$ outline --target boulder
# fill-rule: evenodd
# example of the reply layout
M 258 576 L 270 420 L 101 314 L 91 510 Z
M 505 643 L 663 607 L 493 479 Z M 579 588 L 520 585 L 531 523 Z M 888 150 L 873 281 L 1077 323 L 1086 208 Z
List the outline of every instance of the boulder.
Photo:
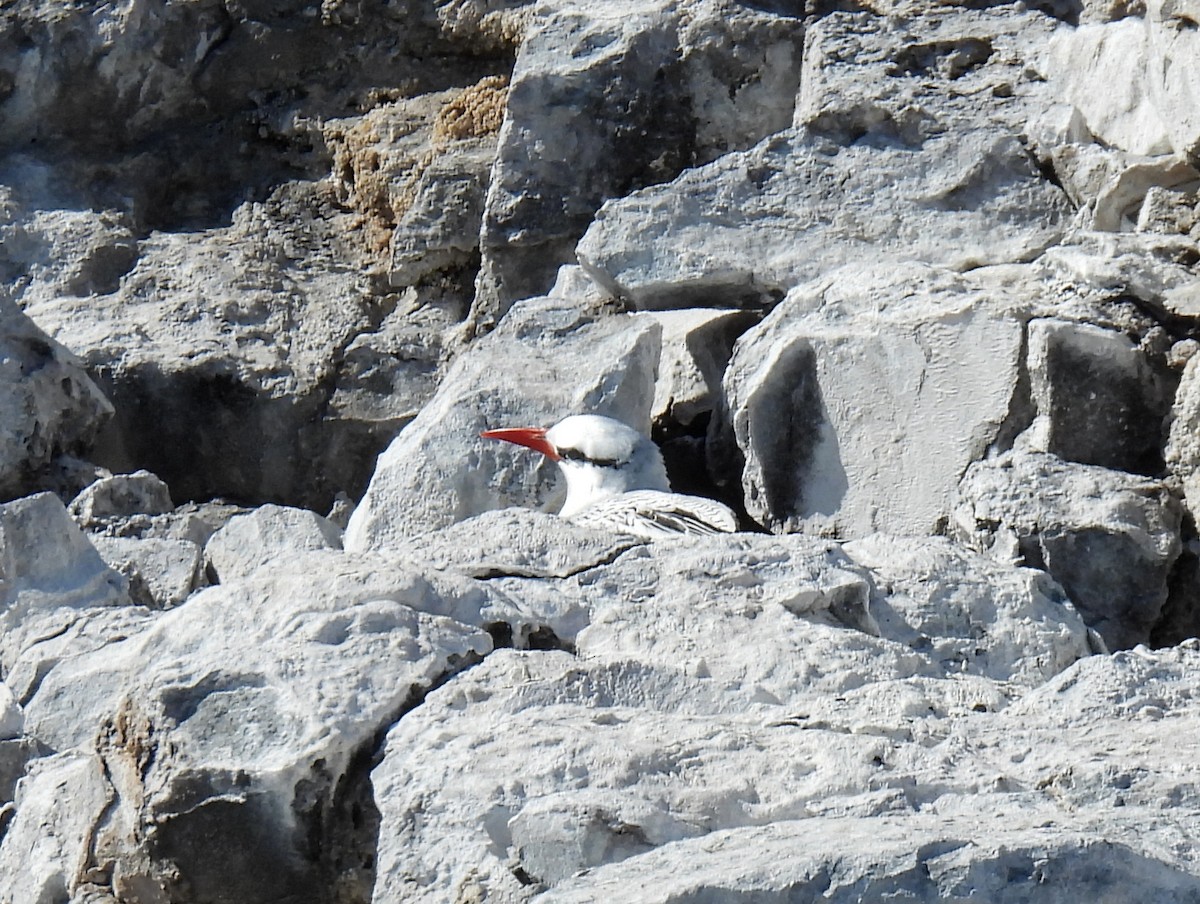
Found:
M 106 563 L 128 581 L 130 600 L 136 604 L 155 609 L 171 608 L 183 602 L 196 589 L 204 584 L 202 572 L 202 548 L 191 540 L 121 537 L 92 534 L 89 539 Z
M 86 452 L 105 421 L 113 415 L 113 408 L 73 354 L 49 336 L 13 303 L 7 292 L 0 292 L 0 499 L 5 501 L 42 489 L 51 483 L 55 459 L 65 454 Z
M 1171 570 L 1180 552 L 1181 508 L 1162 481 L 1063 460 L 1047 454 L 1016 450 L 970 466 L 963 478 L 952 526 L 960 538 L 980 549 L 993 549 L 1000 555 L 1017 555 L 1031 566 L 1045 569 L 1058 581 L 1090 626 L 1096 629 L 1110 648 L 1119 649 L 1146 642 L 1165 604 Z
M 979 674 L 998 681 L 1010 681 L 1034 688 L 1094 651 L 1082 619 L 1061 588 L 1042 571 L 997 563 L 942 537 L 918 539 L 876 535 L 846 543 L 843 549 L 853 562 L 869 571 L 874 585 L 870 609 L 882 636 L 908 644 L 941 664 L 947 673 Z
M 1200 355 L 1193 353 L 1186 361 L 1172 406 L 1167 424 L 1168 434 L 1165 452 L 1166 463 L 1170 472 L 1180 484 L 1183 505 L 1195 521 L 1200 511 Z
M 882 264 L 921 261 L 959 269 L 1032 258 L 1060 238 L 1070 212 L 1066 196 L 1040 176 L 1015 136 L 998 128 L 980 128 L 952 135 L 936 135 L 914 145 L 883 139 L 843 145 L 805 127 L 771 136 L 749 151 L 729 154 L 707 166 L 689 170 L 672 183 L 634 193 L 604 206 L 576 249 L 581 264 L 600 286 L 640 309 L 683 307 L 705 302 L 714 305 L 759 305 L 778 300 L 788 289 L 864 258 Z
M 1033 402 L 1037 415 L 1030 430 L 1028 447 L 1053 454 L 1065 460 L 1150 475 L 1162 472 L 1163 421 L 1169 413 L 1177 379 L 1164 360 L 1155 357 L 1123 333 L 1089 324 L 1051 319 L 1036 319 L 1029 322 L 1027 361 Z
M 274 505 L 265 505 L 244 514 L 236 515 L 210 538 L 204 548 L 205 558 L 217 581 L 223 583 L 236 578 L 248 576 L 259 568 L 276 562 L 288 554 L 308 550 L 331 549 L 337 550 L 342 548 L 342 531 L 335 524 L 311 511 Z
M 145 470 L 140 470 L 129 474 L 113 475 L 101 478 L 88 486 L 71 501 L 69 508 L 71 515 L 86 529 L 100 527 L 111 520 L 142 514 L 155 515 L 170 513 L 175 509 L 167 485 L 155 475 Z
M 660 342 L 659 325 L 643 318 L 605 315 L 593 302 L 580 303 L 569 296 L 530 299 L 514 307 L 496 331 L 468 348 L 452 365 L 432 401 L 380 456 L 370 484 L 348 525 L 344 544 L 351 552 L 387 548 L 403 538 L 444 526 L 490 509 L 514 505 L 546 505 L 556 501 L 557 469 L 539 456 L 506 444 L 479 439 L 480 430 L 504 426 L 549 426 L 571 413 L 606 413 L 648 432 Z
M 1023 326 L 1009 299 L 982 283 L 928 266 L 909 264 L 849 268 L 795 290 L 760 324 L 739 338 L 724 383 L 725 404 L 710 433 L 711 469 L 728 477 L 740 471 L 746 509 L 753 519 L 774 530 L 801 530 L 851 537 L 877 532 L 934 533 L 950 511 L 961 473 L 1007 431 L 1022 405 L 1017 382 L 1022 369 Z M 962 349 L 988 349 L 988 355 L 961 354 Z
M 591 623 L 576 637 L 577 656 L 501 651 L 433 693 L 390 732 L 383 762 L 371 775 L 383 819 L 375 901 L 437 901 L 455 893 L 515 901 L 621 863 L 628 863 L 722 831 L 837 814 L 876 819 L 984 782 L 967 763 L 947 774 L 942 756 L 960 719 L 1002 710 L 1017 687 L 1035 686 L 1090 652 L 1086 628 L 1052 581 L 1036 571 L 997 565 L 940 541 L 875 538 L 848 546 L 849 558 L 827 540 L 740 535 L 637 546 L 608 563 L 559 581 L 550 593 L 578 598 L 591 608 Z M 503 591 L 517 599 L 538 580 L 510 578 Z M 1014 631 L 1030 635 L 1011 645 L 1002 639 Z
M 1174 154 L 1195 159 L 1200 149 L 1200 116 L 1196 113 L 1200 82 L 1193 63 L 1200 51 L 1200 40 L 1194 29 L 1197 13 L 1195 2 L 1148 1 L 1144 17 L 1121 18 L 1117 21 L 1059 29 L 1046 68 L 1057 91 L 1082 111 L 1091 132 L 1103 143 L 1135 154 Z
M 339 453 L 337 424 L 320 419 L 343 346 L 372 323 L 369 301 L 361 276 L 342 265 L 360 255 L 337 225 L 341 220 L 312 188 L 284 186 L 268 202 L 242 205 L 230 226 L 196 237 L 181 233 L 154 233 L 142 242 L 140 259 L 112 294 L 86 298 L 62 297 L 31 305 L 29 311 L 53 336 L 82 349 L 87 365 L 112 400 L 117 413 L 94 453 L 98 461 L 115 472 L 147 468 L 165 480 L 178 500 L 222 496 L 249 500 L 302 502 L 326 509 L 336 490 L 362 485 L 366 462 Z
M 716 406 L 722 379 L 737 338 L 754 323 L 754 317 L 746 312 L 705 309 L 653 312 L 650 316 L 662 326 L 662 346 L 652 416 L 655 423 L 685 429 L 705 419 Z
M 52 900 L 69 900 L 107 865 L 96 861 L 94 838 L 96 826 L 113 802 L 113 790 L 101 759 L 93 754 L 62 753 L 33 760 L 17 789 L 14 813 L 0 841 L 0 899 L 21 904 Z
M 429 687 L 488 652 L 492 644 L 486 633 L 441 616 L 427 615 L 405 605 L 455 606 L 412 571 L 396 568 L 365 583 L 329 567 L 319 571 L 294 567 L 270 571 L 199 592 L 183 606 L 160 614 L 142 630 L 54 665 L 25 705 L 27 733 L 53 750 L 97 750 L 111 785 L 111 805 L 103 821 L 82 807 L 71 809 L 90 824 L 95 862 L 110 865 L 112 888 L 125 899 L 137 888 L 154 889 L 160 900 L 179 899 L 184 889 L 197 900 L 277 901 L 281 894 L 331 898 L 338 882 L 357 895 L 369 870 L 370 845 L 352 826 L 370 806 L 363 769 L 378 733 L 409 708 Z
M 39 634 L 34 625 L 44 628 L 43 619 L 69 623 L 91 608 L 125 605 L 129 603 L 124 579 L 109 567 L 71 519 L 61 500 L 49 493 L 42 493 L 0 505 L 0 661 L 10 686 L 19 691 L 10 674 L 25 645 Z
M 744 147 L 787 125 L 795 99 L 802 32 L 801 20 L 722 0 L 689 4 L 685 10 L 663 0 L 624 0 L 602 6 L 567 1 L 542 7 L 527 27 L 512 75 L 505 120 L 487 197 L 481 240 L 482 268 L 471 320 L 476 329 L 488 330 L 515 300 L 547 292 L 559 265 L 574 262 L 571 251 L 602 203 L 634 188 L 671 179 L 696 160 L 707 161 L 735 147 Z M 532 145 L 547 149 L 530 155 Z

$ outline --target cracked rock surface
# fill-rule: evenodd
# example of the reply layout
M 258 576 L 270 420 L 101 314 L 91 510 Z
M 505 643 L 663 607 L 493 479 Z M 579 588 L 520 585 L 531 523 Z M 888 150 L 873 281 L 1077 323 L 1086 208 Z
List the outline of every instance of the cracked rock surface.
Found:
M 842 3 L 729 0 L 207 0 L 11 1 L 0 7 L 0 904 L 506 904 L 977 900 L 1020 903 L 1200 900 L 1200 534 L 1200 10 L 1194 0 L 1064 0 L 987 6 L 906 0 Z M 529 450 L 480 438 L 483 429 L 548 426 L 575 412 L 614 415 L 657 441 L 675 490 L 720 499 L 738 514 L 739 532 L 646 541 L 559 519 L 564 484 L 554 464 Z

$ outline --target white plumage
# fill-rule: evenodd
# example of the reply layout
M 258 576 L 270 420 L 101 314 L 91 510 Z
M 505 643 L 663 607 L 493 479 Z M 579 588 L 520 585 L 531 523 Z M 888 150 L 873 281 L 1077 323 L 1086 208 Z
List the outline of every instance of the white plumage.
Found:
M 567 492 L 560 516 L 579 524 L 650 539 L 679 534 L 707 534 L 736 531 L 737 517 L 729 508 L 714 500 L 671 492 L 661 453 L 651 440 L 618 420 L 598 415 L 575 415 L 564 419 L 551 428 L 512 428 L 484 431 L 481 436 L 511 442 L 534 449 L 555 461 L 566 478 Z

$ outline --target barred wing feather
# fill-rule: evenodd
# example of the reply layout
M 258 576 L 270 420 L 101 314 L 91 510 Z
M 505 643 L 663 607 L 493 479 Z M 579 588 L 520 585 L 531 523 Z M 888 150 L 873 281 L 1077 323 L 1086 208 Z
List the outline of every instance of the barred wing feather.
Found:
M 733 511 L 719 502 L 705 498 L 652 490 L 639 490 L 619 494 L 604 499 L 580 511 L 570 518 L 573 523 L 649 539 L 687 534 L 702 535 L 737 531 L 737 521 Z

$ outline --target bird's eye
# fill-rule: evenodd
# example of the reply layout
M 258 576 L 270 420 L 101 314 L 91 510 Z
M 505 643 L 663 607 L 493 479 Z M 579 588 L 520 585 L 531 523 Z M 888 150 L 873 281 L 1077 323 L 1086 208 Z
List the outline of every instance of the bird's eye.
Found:
M 618 467 L 625 463 L 617 459 L 597 458 L 590 458 L 580 450 L 568 447 L 556 449 L 562 460 L 583 462 L 603 467 Z

